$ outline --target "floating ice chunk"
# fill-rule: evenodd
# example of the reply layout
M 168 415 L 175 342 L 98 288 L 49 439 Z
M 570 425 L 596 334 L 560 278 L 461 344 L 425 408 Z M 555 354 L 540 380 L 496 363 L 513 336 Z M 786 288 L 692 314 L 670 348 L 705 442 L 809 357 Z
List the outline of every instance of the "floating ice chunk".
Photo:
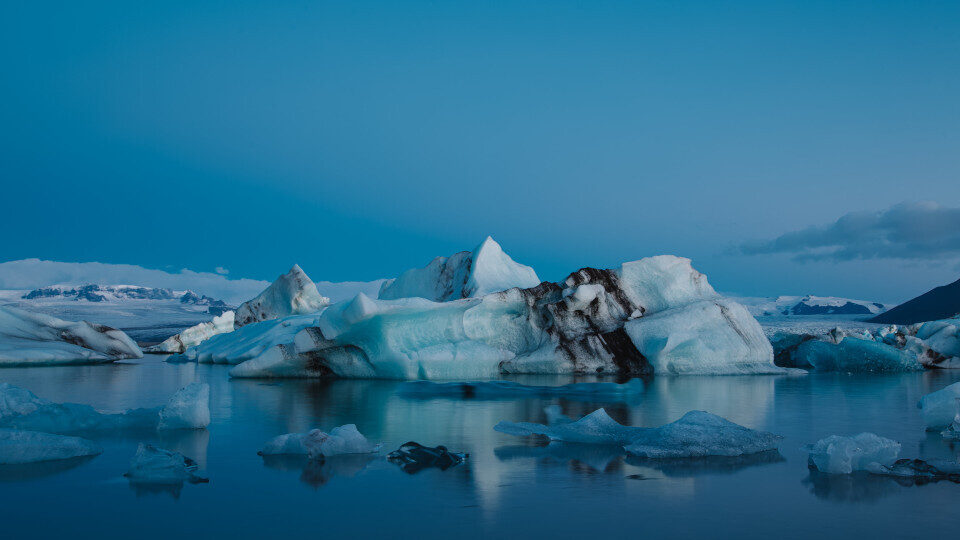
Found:
M 364 454 L 375 453 L 380 450 L 381 445 L 372 443 L 358 431 L 355 424 L 348 424 L 331 429 L 329 434 L 318 429 L 302 434 L 294 433 L 281 435 L 267 442 L 258 454 L 263 456 L 276 455 L 305 455 L 312 459 L 348 454 Z
M 188 348 L 183 355 L 171 357 L 170 362 L 190 362 L 224 364 L 238 364 L 255 357 L 279 344 L 292 344 L 295 334 L 303 329 L 318 324 L 319 314 L 298 315 L 246 325 L 232 332 L 217 335 L 195 346 Z
M 854 471 L 866 471 L 871 464 L 889 465 L 893 463 L 897 458 L 901 449 L 900 443 L 871 433 L 862 433 L 851 437 L 834 435 L 820 440 L 814 444 L 805 446 L 800 449 L 809 453 L 809 463 L 819 471 L 832 474 L 848 474 Z
M 5 429 L 0 429 L 0 464 L 22 464 L 98 455 L 103 452 L 100 447 L 91 441 L 77 437 L 65 436 L 39 432 Z
M 134 341 L 122 331 L 107 326 L 84 321 L 78 322 L 65 321 L 51 316 L 30 312 L 7 306 L 0 306 L 0 366 L 27 365 L 43 365 L 110 362 L 126 358 L 140 358 L 143 354 Z
M 403 396 L 422 398 L 449 397 L 476 399 L 494 399 L 524 397 L 551 397 L 578 398 L 593 400 L 610 400 L 619 401 L 644 393 L 645 383 L 640 379 L 632 379 L 626 383 L 620 384 L 609 382 L 585 383 L 575 383 L 558 386 L 536 386 L 526 385 L 511 381 L 495 381 L 439 383 L 427 381 L 413 381 L 402 384 L 398 392 Z
M 847 335 L 835 344 L 819 340 L 810 340 L 800 343 L 793 355 L 797 367 L 810 367 L 818 371 L 871 372 L 897 372 L 922 370 L 923 366 L 915 356 L 884 343 Z
M 918 404 L 925 424 L 928 430 L 941 430 L 946 428 L 951 425 L 957 413 L 957 401 L 960 396 L 960 382 L 948 386 L 938 391 L 926 395 L 921 398 Z
M 929 462 L 918 459 L 900 459 L 889 465 L 885 465 L 878 463 L 870 463 L 866 469 L 873 474 L 928 481 L 948 480 L 960 484 L 960 462 L 955 461 L 935 460 Z
M 459 465 L 469 456 L 465 453 L 451 452 L 444 446 L 430 447 L 411 441 L 402 445 L 399 449 L 388 454 L 387 459 L 391 462 L 399 465 L 402 471 L 409 474 L 414 474 L 426 468 L 436 468 L 443 470 Z
M 627 334 L 640 352 L 652 366 L 655 374 L 738 374 L 785 373 L 784 369 L 775 366 L 772 361 L 773 350 L 760 325 L 744 307 L 728 299 L 718 298 L 697 302 L 628 321 L 624 325 Z
M 247 324 L 296 315 L 314 313 L 319 311 L 330 304 L 329 300 L 319 294 L 316 286 L 298 265 L 294 265 L 287 274 L 282 275 L 258 296 L 240 305 L 237 309 L 235 315 L 235 327 L 239 328 Z
M 419 297 L 438 302 L 470 297 L 476 297 L 513 288 L 528 288 L 537 286 L 540 282 L 533 268 L 514 262 L 492 238 L 488 237 L 472 252 L 461 252 L 448 257 L 438 257 L 424 268 L 408 270 L 392 281 L 384 283 L 379 294 L 380 299 L 389 300 L 410 297 Z
M 212 321 L 200 323 L 181 332 L 152 347 L 148 347 L 144 352 L 157 353 L 184 353 L 186 349 L 197 345 L 216 335 L 232 332 L 234 328 L 234 311 L 227 311 L 220 315 L 215 317 Z
M 138 408 L 119 413 L 103 413 L 86 404 L 58 403 L 39 398 L 27 390 L 0 382 L 0 427 L 55 433 L 69 433 L 139 429 L 157 429 L 161 422 L 161 414 L 165 415 L 166 428 L 185 427 L 196 428 L 205 427 L 209 422 L 209 385 L 193 383 L 174 395 L 164 408 Z
M 628 453 L 638 456 L 653 458 L 670 458 L 714 456 L 736 456 L 753 454 L 777 449 L 783 437 L 771 433 L 750 429 L 704 411 L 690 411 L 677 421 L 655 428 L 645 430 L 629 444 L 625 448 Z
M 176 392 L 159 412 L 160 421 L 157 429 L 199 429 L 206 428 L 210 422 L 210 411 L 209 406 L 210 388 L 208 384 L 194 382 L 182 388 Z
M 704 411 L 691 411 L 675 422 L 655 428 L 623 426 L 608 416 L 604 408 L 598 410 L 576 421 L 570 421 L 554 410 L 548 414 L 552 424 L 500 422 L 495 427 L 496 431 L 518 436 L 538 434 L 547 436 L 551 439 L 568 442 L 616 445 L 623 446 L 627 452 L 638 456 L 654 458 L 668 458 L 714 456 L 732 456 L 756 453 L 776 449 L 783 438 L 778 435 L 750 429 Z
M 205 483 L 209 480 L 197 475 L 198 466 L 195 461 L 176 452 L 156 447 L 148 444 L 140 443 L 136 455 L 132 460 L 128 472 L 124 475 L 133 484 L 162 484 Z

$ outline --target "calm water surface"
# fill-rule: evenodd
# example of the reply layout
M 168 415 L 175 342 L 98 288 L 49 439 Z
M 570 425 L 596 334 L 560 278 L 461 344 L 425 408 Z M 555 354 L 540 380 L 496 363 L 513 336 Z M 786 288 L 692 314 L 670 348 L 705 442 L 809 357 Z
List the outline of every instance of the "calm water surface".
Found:
M 828 435 L 870 431 L 901 441 L 903 457 L 955 458 L 960 450 L 923 429 L 916 403 L 921 396 L 960 379 L 960 373 L 936 372 L 895 375 L 816 374 L 797 377 L 661 377 L 650 382 L 643 395 L 616 403 L 541 398 L 482 400 L 408 398 L 396 394 L 400 383 L 389 381 L 230 381 L 225 366 L 168 364 L 155 357 L 115 365 L 0 369 L 0 381 L 22 386 L 50 400 L 88 403 L 105 411 L 160 405 L 180 386 L 196 380 L 210 383 L 213 421 L 207 431 L 158 435 L 154 433 L 90 436 L 105 448 L 103 455 L 83 461 L 0 469 L 0 520 L 5 538 L 168 538 L 172 537 L 263 538 L 292 534 L 325 537 L 576 537 L 589 534 L 618 539 L 643 535 L 776 537 L 781 538 L 861 536 L 906 537 L 955 534 L 960 528 L 960 485 L 945 483 L 908 487 L 880 477 L 832 477 L 810 473 L 800 446 Z M 556 402 L 574 418 L 602 407 L 623 424 L 653 426 L 672 421 L 691 409 L 706 410 L 745 425 L 785 435 L 780 453 L 741 459 L 652 462 L 627 459 L 615 448 L 555 444 L 503 435 L 491 429 L 500 420 L 544 422 L 543 407 Z M 409 476 L 381 458 L 350 457 L 317 465 L 295 459 L 266 461 L 255 453 L 267 439 L 282 433 L 332 427 L 353 422 L 370 439 L 383 442 L 387 452 L 409 440 L 471 453 L 467 464 L 446 471 L 428 470 Z M 211 483 L 156 490 L 133 489 L 122 476 L 141 440 L 179 451 L 198 461 Z M 517 378 L 530 384 L 564 384 L 569 378 Z

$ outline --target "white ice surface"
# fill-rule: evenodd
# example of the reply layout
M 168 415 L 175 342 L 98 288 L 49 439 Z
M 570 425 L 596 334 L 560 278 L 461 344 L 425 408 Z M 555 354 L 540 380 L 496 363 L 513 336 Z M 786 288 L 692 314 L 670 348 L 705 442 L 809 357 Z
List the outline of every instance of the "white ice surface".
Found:
M 461 252 L 448 257 L 438 257 L 424 268 L 407 270 L 396 279 L 385 283 L 379 293 L 379 298 L 386 300 L 415 297 L 441 302 L 470 297 L 477 297 L 515 287 L 528 288 L 538 285 L 540 281 L 533 268 L 514 262 L 492 238 L 488 237 L 471 252 Z
M 22 464 L 99 455 L 103 450 L 91 441 L 82 438 L 30 431 L 4 429 L 0 428 L 0 464 Z
M 235 327 L 239 328 L 248 324 L 295 315 L 314 313 L 319 311 L 330 303 L 329 299 L 320 295 L 316 286 L 298 265 L 294 265 L 289 272 L 281 276 L 256 297 L 240 305 L 235 312 Z
M 867 471 L 871 464 L 890 465 L 896 460 L 901 449 L 900 443 L 871 433 L 862 433 L 854 436 L 847 436 L 831 435 L 811 445 L 804 446 L 802 450 L 808 452 L 810 461 L 819 471 L 831 474 L 848 474 L 855 471 Z
M 279 344 L 292 344 L 294 335 L 304 328 L 318 325 L 319 314 L 299 315 L 265 321 L 246 325 L 232 332 L 217 335 L 192 347 L 187 348 L 181 357 L 171 357 L 170 361 L 185 361 L 220 364 L 238 364 L 250 359 Z
M 623 446 L 627 452 L 641 457 L 658 458 L 669 458 L 715 456 L 733 456 L 750 454 L 777 449 L 782 437 L 774 434 L 750 429 L 704 411 L 690 411 L 677 421 L 654 428 L 624 426 L 611 418 L 604 409 L 600 409 L 576 421 L 572 421 L 559 415 L 556 409 L 547 409 L 550 425 L 522 422 L 500 422 L 494 427 L 497 431 L 516 436 L 535 435 L 544 435 L 553 440 L 578 443 L 603 444 Z
M 141 358 L 142 353 L 138 346 L 122 331 L 96 324 L 66 321 L 51 316 L 0 305 L 0 365 L 41 365 L 108 362 L 126 358 Z
M 353 423 L 333 428 L 328 434 L 316 428 L 306 433 L 294 433 L 281 435 L 267 442 L 260 452 L 261 455 L 306 455 L 312 459 L 348 454 L 365 454 L 379 452 L 380 444 L 373 444 L 359 432 Z
M 200 323 L 181 332 L 152 347 L 145 349 L 146 352 L 161 353 L 183 353 L 187 348 L 196 346 L 213 336 L 234 331 L 234 311 L 228 311 L 219 316 L 215 316 L 212 321 Z

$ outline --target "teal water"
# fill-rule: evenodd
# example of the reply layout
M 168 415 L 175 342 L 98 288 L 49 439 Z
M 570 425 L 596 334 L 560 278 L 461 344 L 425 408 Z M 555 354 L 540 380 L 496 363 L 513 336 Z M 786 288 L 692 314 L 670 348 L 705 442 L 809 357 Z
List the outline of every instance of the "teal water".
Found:
M 648 383 L 643 394 L 619 404 L 538 398 L 483 400 L 400 397 L 396 381 L 268 381 L 229 380 L 226 366 L 171 364 L 149 358 L 114 365 L 2 369 L 0 379 L 52 400 L 88 403 L 106 411 L 161 405 L 179 387 L 196 380 L 210 383 L 212 422 L 207 431 L 168 434 L 144 433 L 90 436 L 105 448 L 104 454 L 88 460 L 0 468 L 0 520 L 4 538 L 169 538 L 173 537 L 262 538 L 291 534 L 330 538 L 357 537 L 423 538 L 544 537 L 726 536 L 795 538 L 852 536 L 905 537 L 955 534 L 960 526 L 960 484 L 942 483 L 912 487 L 884 477 L 811 475 L 799 446 L 829 435 L 871 431 L 903 443 L 902 457 L 956 458 L 960 448 L 923 429 L 916 401 L 923 395 L 960 380 L 960 373 L 932 372 L 891 375 L 814 374 L 796 377 L 660 377 Z M 556 444 L 507 436 L 492 430 L 499 420 L 544 422 L 543 407 L 556 402 L 574 418 L 602 407 L 624 424 L 652 426 L 672 421 L 691 409 L 706 410 L 747 426 L 785 435 L 780 453 L 743 459 L 654 462 L 626 459 L 617 449 Z M 352 422 L 370 439 L 383 442 L 386 452 L 409 440 L 471 453 L 466 464 L 446 471 L 428 470 L 409 476 L 381 458 L 330 459 L 322 465 L 296 460 L 265 461 L 256 452 L 266 440 L 281 433 L 329 428 Z M 198 461 L 211 482 L 174 489 L 133 489 L 122 476 L 140 441 L 176 450 Z M 515 378 L 529 384 L 563 384 L 573 381 L 567 377 Z

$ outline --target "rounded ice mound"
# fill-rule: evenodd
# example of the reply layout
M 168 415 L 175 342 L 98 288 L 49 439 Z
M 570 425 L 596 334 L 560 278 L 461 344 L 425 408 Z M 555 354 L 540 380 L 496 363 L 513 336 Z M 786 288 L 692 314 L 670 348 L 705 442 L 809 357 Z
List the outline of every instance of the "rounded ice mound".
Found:
M 89 440 L 77 437 L 57 435 L 39 432 L 4 429 L 0 429 L 0 464 L 22 464 L 99 455 L 103 451 L 98 445 Z
M 167 404 L 159 411 L 160 421 L 157 429 L 199 429 L 206 428 L 210 422 L 210 411 L 209 406 L 210 386 L 205 383 L 194 382 L 180 389 L 172 396 Z
M 337 455 L 377 453 L 382 445 L 372 443 L 360 433 L 354 423 L 333 428 L 329 433 L 316 429 L 306 433 L 294 433 L 281 435 L 267 442 L 258 454 L 262 456 L 279 455 L 305 455 L 312 459 Z
M 899 442 L 869 433 L 861 433 L 854 436 L 845 436 L 833 435 L 820 440 L 812 445 L 806 445 L 800 449 L 809 453 L 809 463 L 819 471 L 831 474 L 848 474 L 855 471 L 867 471 L 871 464 L 890 465 L 898 458 L 901 447 Z
M 748 455 L 777 449 L 782 440 L 782 436 L 767 432 L 755 430 L 739 425 L 719 416 L 703 411 L 690 411 L 677 421 L 642 433 L 625 447 L 626 451 L 637 456 L 652 458 L 664 458 Z

